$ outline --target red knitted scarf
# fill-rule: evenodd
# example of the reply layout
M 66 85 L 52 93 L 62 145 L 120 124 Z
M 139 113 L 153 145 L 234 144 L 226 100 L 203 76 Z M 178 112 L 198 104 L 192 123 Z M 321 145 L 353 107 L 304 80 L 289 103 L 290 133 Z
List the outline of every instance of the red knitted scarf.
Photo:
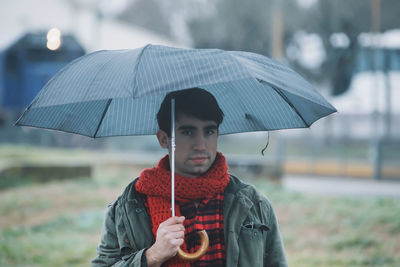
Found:
M 171 217 L 171 174 L 168 155 L 161 159 L 156 167 L 143 170 L 136 185 L 136 191 L 147 195 L 148 204 L 152 225 L 152 231 L 155 238 L 159 224 Z M 175 205 L 176 216 L 182 216 L 178 205 L 181 204 L 213 198 L 216 194 L 223 194 L 225 188 L 229 182 L 229 178 L 228 169 L 225 158 L 222 154 L 218 152 L 214 163 L 210 169 L 203 175 L 195 178 L 188 178 L 175 174 L 175 197 L 177 201 Z M 166 262 L 163 266 L 190 266 L 188 262 L 183 261 L 177 257 L 175 257 Z M 222 218 L 222 214 L 214 214 L 215 218 L 218 216 Z M 186 246 L 184 243 L 181 248 L 186 251 Z M 222 213 L 222 209 L 220 211 L 216 213 Z

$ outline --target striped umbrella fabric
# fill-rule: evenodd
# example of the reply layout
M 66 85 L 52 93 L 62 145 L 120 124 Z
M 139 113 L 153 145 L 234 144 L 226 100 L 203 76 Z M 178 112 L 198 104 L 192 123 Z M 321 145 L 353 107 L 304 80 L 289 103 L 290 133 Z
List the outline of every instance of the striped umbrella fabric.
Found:
M 158 129 L 156 114 L 162 101 L 168 92 L 196 87 L 207 90 L 214 95 L 225 115 L 224 120 L 220 127 L 220 134 L 256 131 L 268 131 L 281 129 L 309 127 L 315 121 L 336 111 L 319 93 L 315 88 L 296 73 L 280 63 L 261 55 L 242 51 L 227 51 L 216 49 L 187 49 L 153 45 L 148 45 L 139 49 L 99 51 L 80 57 L 65 67 L 50 80 L 31 103 L 16 124 L 22 126 L 29 126 L 52 129 L 94 137 L 155 134 Z

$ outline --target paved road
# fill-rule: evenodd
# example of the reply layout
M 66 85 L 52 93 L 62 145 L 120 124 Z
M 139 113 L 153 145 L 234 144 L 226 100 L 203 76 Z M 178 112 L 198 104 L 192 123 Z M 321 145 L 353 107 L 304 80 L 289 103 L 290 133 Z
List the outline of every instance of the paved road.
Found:
M 379 181 L 362 179 L 331 177 L 314 177 L 294 175 L 287 174 L 283 177 L 282 182 L 284 187 L 290 190 L 307 193 L 318 195 L 346 196 L 377 197 L 395 197 L 400 199 L 400 180 L 385 180 Z

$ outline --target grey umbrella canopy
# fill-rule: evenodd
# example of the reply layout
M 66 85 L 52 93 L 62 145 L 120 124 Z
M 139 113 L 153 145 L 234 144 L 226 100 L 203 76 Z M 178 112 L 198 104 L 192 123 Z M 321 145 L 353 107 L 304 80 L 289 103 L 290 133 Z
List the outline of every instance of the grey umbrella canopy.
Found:
M 256 131 L 268 131 L 280 129 L 309 127 L 315 121 L 336 111 L 312 86 L 299 75 L 280 63 L 258 54 L 238 51 L 227 51 L 216 49 L 186 49 L 154 45 L 148 45 L 141 48 L 130 50 L 98 51 L 79 58 L 68 65 L 53 77 L 39 93 L 18 121 L 17 125 L 52 129 L 94 137 L 155 134 L 158 129 L 156 114 L 161 103 L 168 92 L 196 87 L 207 90 L 214 95 L 225 114 L 224 120 L 220 127 L 220 134 Z

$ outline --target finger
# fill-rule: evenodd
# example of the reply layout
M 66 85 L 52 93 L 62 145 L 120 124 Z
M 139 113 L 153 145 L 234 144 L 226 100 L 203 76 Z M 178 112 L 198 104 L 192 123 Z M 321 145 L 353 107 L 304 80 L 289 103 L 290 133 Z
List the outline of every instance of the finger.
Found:
M 167 236 L 164 236 L 168 239 L 172 240 L 173 239 L 183 239 L 184 237 L 184 232 L 182 231 L 178 231 L 180 232 L 171 232 L 165 235 Z
M 163 225 L 161 226 L 166 226 L 176 224 L 182 224 L 185 219 L 185 217 L 183 216 L 179 217 L 175 216 L 173 217 L 171 217 L 160 224 L 160 226 Z
M 179 221 L 177 222 L 181 224 L 185 221 L 185 217 L 183 216 L 179 216 L 181 217 L 177 217 L 175 218 Z
M 173 224 L 175 225 L 166 226 L 162 228 L 166 230 L 166 231 L 173 232 L 185 231 L 185 227 L 181 224 Z
M 173 225 L 174 224 L 182 224 L 184 222 L 185 218 L 184 216 L 179 216 L 181 217 L 175 216 L 173 217 L 170 218 L 170 219 Z
M 177 238 L 179 239 L 175 239 L 171 240 L 171 243 L 174 247 L 175 245 L 177 249 L 184 243 L 184 239 L 182 238 Z
M 169 233 L 177 233 L 184 234 L 185 230 L 185 227 L 181 224 L 173 224 L 175 225 L 165 226 L 160 226 L 157 231 L 157 237 L 163 237 L 161 238 L 167 237 Z

